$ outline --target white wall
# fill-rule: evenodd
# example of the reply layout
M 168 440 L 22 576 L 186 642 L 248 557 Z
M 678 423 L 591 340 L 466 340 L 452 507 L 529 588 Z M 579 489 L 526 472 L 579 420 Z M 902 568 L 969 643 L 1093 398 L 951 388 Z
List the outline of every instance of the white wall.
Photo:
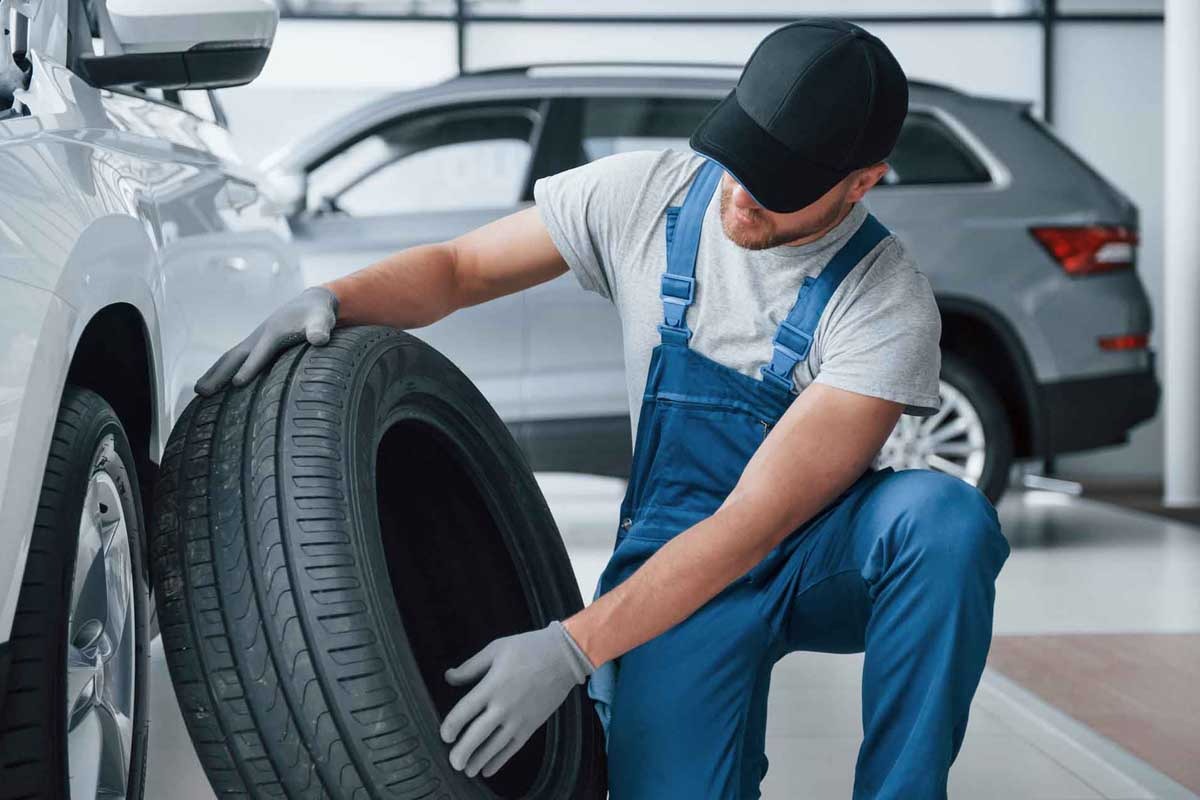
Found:
M 254 163 L 293 139 L 348 110 L 388 91 L 410 90 L 449 78 L 457 73 L 456 38 L 454 24 L 435 22 L 382 22 L 355 20 L 328 21 L 285 19 L 280 22 L 272 49 L 261 75 L 250 85 L 219 91 L 243 158 Z
M 412 88 L 448 78 L 456 72 L 455 34 L 452 24 L 363 21 L 326 21 L 283 19 L 263 75 L 254 84 L 220 92 L 244 156 L 255 162 L 290 139 L 383 92 Z M 1133 197 L 1142 211 L 1140 272 L 1159 315 L 1162 280 L 1162 78 L 1162 31 L 1160 23 L 1100 23 L 1060 22 L 1056 42 L 1055 128 L 1091 163 Z M 475 23 L 467 28 L 468 69 L 547 61 L 645 60 L 725 62 L 743 61 L 772 26 L 748 24 L 710 25 L 603 25 Z M 911 78 L 943 82 L 970 92 L 1027 99 L 1042 107 L 1042 34 L 1038 23 L 885 23 L 866 26 L 887 42 Z M 1161 473 L 1161 423 L 1156 420 L 1135 430 L 1130 445 L 1059 459 L 1060 475 L 1152 477 Z M 1025 11 L 1025 0 L 960 0 L 952 11 L 981 5 L 1008 11 Z
M 1150 345 L 1160 347 L 1163 271 L 1163 199 L 1162 25 L 1144 22 L 1104 24 L 1071 22 L 1059 24 L 1055 53 L 1055 127 L 1072 147 L 1129 195 L 1139 208 L 1141 243 L 1138 270 L 1153 304 L 1155 330 Z M 1072 476 L 1149 477 L 1161 475 L 1163 425 L 1161 415 L 1133 430 L 1129 444 L 1062 458 L 1057 465 L 1059 473 Z

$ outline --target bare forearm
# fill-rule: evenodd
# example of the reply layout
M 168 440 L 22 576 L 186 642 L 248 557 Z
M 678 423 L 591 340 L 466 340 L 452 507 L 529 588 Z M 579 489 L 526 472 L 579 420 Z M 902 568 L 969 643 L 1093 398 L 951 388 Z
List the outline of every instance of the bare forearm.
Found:
M 454 247 L 440 243 L 406 249 L 348 275 L 324 285 L 338 297 L 338 324 L 380 324 L 406 329 L 423 327 L 439 320 L 460 306 Z
M 567 628 L 593 663 L 597 666 L 628 651 L 677 624 L 760 561 L 769 550 L 768 541 L 749 509 L 737 503 L 728 503 L 714 515 L 698 523 L 666 543 L 629 578 L 565 622 Z
M 338 319 L 339 324 L 382 324 L 402 328 L 416 328 L 429 325 L 456 310 L 513 293 L 561 275 L 567 268 L 535 208 L 531 207 L 493 221 L 448 242 L 408 248 L 352 274 L 324 285 L 339 298 Z

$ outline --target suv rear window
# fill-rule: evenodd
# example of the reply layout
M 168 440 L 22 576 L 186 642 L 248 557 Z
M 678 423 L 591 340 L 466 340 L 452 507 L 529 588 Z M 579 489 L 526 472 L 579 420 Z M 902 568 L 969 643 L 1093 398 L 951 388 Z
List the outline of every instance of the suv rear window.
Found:
M 961 184 L 990 182 L 991 177 L 986 168 L 974 153 L 932 114 L 923 112 L 910 112 L 906 118 L 899 138 L 891 156 L 887 160 L 891 170 L 883 185 Z

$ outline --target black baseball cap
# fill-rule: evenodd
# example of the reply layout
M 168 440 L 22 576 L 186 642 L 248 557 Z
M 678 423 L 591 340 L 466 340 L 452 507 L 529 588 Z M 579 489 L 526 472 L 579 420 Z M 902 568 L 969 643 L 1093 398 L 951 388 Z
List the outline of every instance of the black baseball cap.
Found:
M 836 18 L 803 19 L 774 30 L 754 49 L 733 91 L 704 118 L 690 137 L 690 148 L 720 164 L 764 209 L 789 214 L 814 202 L 853 170 L 885 160 L 895 143 L 908 107 L 908 81 L 901 67 L 883 42 L 857 25 Z

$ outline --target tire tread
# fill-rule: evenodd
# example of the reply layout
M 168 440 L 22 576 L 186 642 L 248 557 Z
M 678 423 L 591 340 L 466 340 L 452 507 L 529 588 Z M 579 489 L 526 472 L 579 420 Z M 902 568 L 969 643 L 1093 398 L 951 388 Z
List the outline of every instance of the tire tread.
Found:
M 336 393 L 344 391 L 358 359 L 371 343 L 350 331 L 354 346 L 332 343 L 319 358 L 304 358 L 309 347 L 302 345 L 285 352 L 267 372 L 244 386 L 191 401 L 166 447 L 155 501 L 157 522 L 152 547 L 164 646 L 184 716 L 214 791 L 223 796 L 311 798 L 431 797 L 439 784 L 413 785 L 429 765 L 412 759 L 416 736 L 403 739 L 406 749 L 383 745 L 407 724 L 407 714 L 383 679 L 383 658 L 371 649 L 375 638 L 356 577 L 329 572 L 355 568 L 343 505 L 345 476 L 336 421 L 345 406 Z M 289 388 L 300 393 L 295 406 L 306 409 L 303 423 L 290 432 L 290 443 L 305 453 L 291 459 L 291 503 L 302 512 L 296 531 L 284 531 L 281 503 L 280 437 Z M 296 595 L 322 609 L 310 617 L 320 632 L 306 630 Z M 357 647 L 357 659 L 339 664 L 333 652 Z M 335 665 L 335 675 L 320 676 L 317 663 L 321 655 Z M 348 692 L 359 700 L 338 713 L 331 694 L 344 703 Z M 389 334 L 372 328 L 372 341 Z

